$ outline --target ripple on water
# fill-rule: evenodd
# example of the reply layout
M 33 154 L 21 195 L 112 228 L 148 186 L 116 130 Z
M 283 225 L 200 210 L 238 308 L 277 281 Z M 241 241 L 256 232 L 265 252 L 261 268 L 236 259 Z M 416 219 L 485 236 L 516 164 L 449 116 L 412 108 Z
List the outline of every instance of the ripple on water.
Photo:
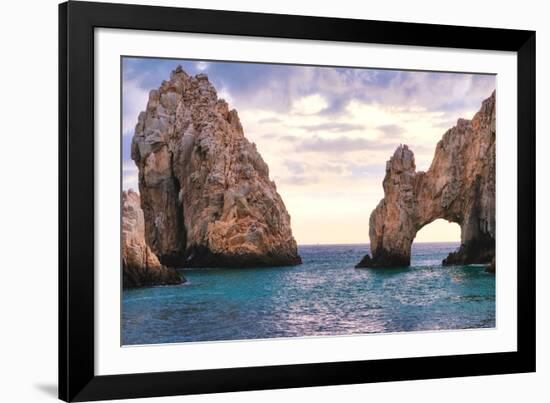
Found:
M 122 305 L 122 332 L 123 344 L 140 344 L 289 337 L 316 336 L 427 330 L 462 329 L 495 326 L 495 276 L 486 274 L 483 267 L 453 267 L 433 266 L 434 262 L 439 263 L 448 253 L 456 248 L 457 244 L 419 244 L 413 248 L 412 267 L 400 269 L 354 269 L 354 265 L 369 251 L 367 245 L 303 246 L 299 248 L 304 263 L 300 266 L 256 269 L 212 269 L 184 270 L 188 282 L 183 285 L 124 290 Z

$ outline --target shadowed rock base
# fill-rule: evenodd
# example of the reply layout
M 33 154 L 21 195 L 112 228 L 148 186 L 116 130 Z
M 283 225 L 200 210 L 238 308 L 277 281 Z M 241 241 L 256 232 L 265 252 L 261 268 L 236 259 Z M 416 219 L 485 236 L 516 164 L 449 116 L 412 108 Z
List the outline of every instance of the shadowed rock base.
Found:
M 123 267 L 123 288 L 134 288 L 146 286 L 163 285 L 175 285 L 184 283 L 186 281 L 175 269 L 162 266 L 152 269 L 148 268 L 130 267 Z
M 485 239 L 476 241 L 472 241 L 465 244 L 461 245 L 459 249 L 455 252 L 450 253 L 447 258 L 442 261 L 443 266 L 455 265 L 482 264 L 489 264 L 494 260 L 495 252 L 495 239 L 488 237 Z
M 383 249 L 380 253 L 372 258 L 368 254 L 364 256 L 360 262 L 354 268 L 399 268 L 406 267 L 410 266 L 410 257 L 402 256 L 393 254 Z
M 232 254 L 234 255 L 212 253 L 208 248 L 202 247 L 192 248 L 192 251 L 184 264 L 185 267 L 216 267 L 239 268 L 262 267 L 295 266 L 302 263 L 300 256 L 289 254 L 291 255 L 275 254 L 271 253 L 263 254 Z

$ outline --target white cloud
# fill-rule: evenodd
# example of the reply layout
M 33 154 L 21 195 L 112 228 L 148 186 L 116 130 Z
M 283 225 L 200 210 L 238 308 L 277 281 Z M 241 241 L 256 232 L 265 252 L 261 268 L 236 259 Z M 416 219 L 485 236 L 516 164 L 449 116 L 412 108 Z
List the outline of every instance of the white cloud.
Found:
M 138 174 L 137 173 L 135 174 L 123 174 L 123 187 L 122 185 L 123 190 L 127 190 L 131 189 L 137 192 L 139 192 L 138 178 Z
M 311 115 L 316 114 L 320 112 L 328 106 L 328 104 L 324 97 L 319 94 L 313 94 L 300 98 L 293 102 L 292 107 L 292 113 L 303 115 Z
M 223 87 L 221 89 L 217 91 L 218 97 L 219 98 L 224 100 L 229 104 L 230 108 L 233 103 L 233 99 L 227 88 Z
M 147 105 L 149 91 L 141 86 L 139 79 L 124 79 L 122 88 L 123 94 L 123 106 L 122 129 L 123 135 L 133 135 L 138 116 L 140 112 L 145 110 Z
M 201 61 L 196 64 L 196 68 L 201 71 L 202 71 L 206 70 L 209 66 L 209 63 L 207 62 Z
M 123 172 L 137 172 L 137 168 L 133 160 L 127 160 L 123 162 L 122 167 Z
M 124 161 L 122 167 L 122 186 L 123 190 L 134 189 L 132 190 L 138 191 L 139 188 L 138 183 L 138 169 L 133 161 Z

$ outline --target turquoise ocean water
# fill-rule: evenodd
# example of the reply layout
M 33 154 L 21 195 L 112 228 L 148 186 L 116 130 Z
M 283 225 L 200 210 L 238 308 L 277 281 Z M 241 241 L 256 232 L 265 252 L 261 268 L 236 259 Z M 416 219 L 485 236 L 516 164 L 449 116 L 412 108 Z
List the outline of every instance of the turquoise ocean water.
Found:
M 183 285 L 124 290 L 122 305 L 122 341 L 123 345 L 312 336 L 450 329 L 484 328 L 495 327 L 495 277 L 480 266 L 442 267 L 440 261 L 459 246 L 455 243 L 419 243 L 413 245 L 411 267 L 399 269 L 355 269 L 354 266 L 369 249 L 368 245 L 331 245 L 299 246 L 299 252 L 303 261 L 302 266 L 249 269 L 195 269 L 181 271 L 188 281 Z

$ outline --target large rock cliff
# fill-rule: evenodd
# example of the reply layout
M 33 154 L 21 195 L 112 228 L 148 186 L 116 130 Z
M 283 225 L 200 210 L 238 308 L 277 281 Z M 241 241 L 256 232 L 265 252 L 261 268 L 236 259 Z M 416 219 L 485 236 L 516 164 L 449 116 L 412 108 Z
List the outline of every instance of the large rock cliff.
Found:
M 252 143 L 245 138 L 237 112 L 228 108 L 228 104 L 217 96 L 216 90 L 203 73 L 193 77 L 178 67 L 159 88 L 150 92 L 146 110 L 139 115 L 132 144 L 132 158 L 138 167 L 141 203 L 145 216 L 145 236 L 148 244 L 164 265 L 180 267 L 205 267 L 209 266 L 240 267 L 292 265 L 302 263 L 290 228 L 290 217 L 274 183 L 269 178 L 268 167 Z
M 437 145 L 433 161 L 427 172 L 416 172 L 414 153 L 405 145 L 400 145 L 387 163 L 383 186 L 385 195 L 370 216 L 369 231 L 372 258 L 367 254 L 356 267 L 400 267 L 410 265 L 411 245 L 417 233 L 422 227 L 439 218 L 458 223 L 461 228 L 461 246 L 456 252 L 452 253 L 443 261 L 443 265 L 479 263 L 491 263 L 495 254 L 495 92 L 483 102 L 481 108 L 471 120 L 459 119 L 456 126 L 447 131 Z
M 122 251 L 123 287 L 128 288 L 152 285 L 179 284 L 185 281 L 177 272 L 175 269 L 162 266 L 155 255 L 146 244 L 144 236 L 144 217 L 143 212 L 140 206 L 140 198 L 138 194 L 131 189 L 122 193 Z

